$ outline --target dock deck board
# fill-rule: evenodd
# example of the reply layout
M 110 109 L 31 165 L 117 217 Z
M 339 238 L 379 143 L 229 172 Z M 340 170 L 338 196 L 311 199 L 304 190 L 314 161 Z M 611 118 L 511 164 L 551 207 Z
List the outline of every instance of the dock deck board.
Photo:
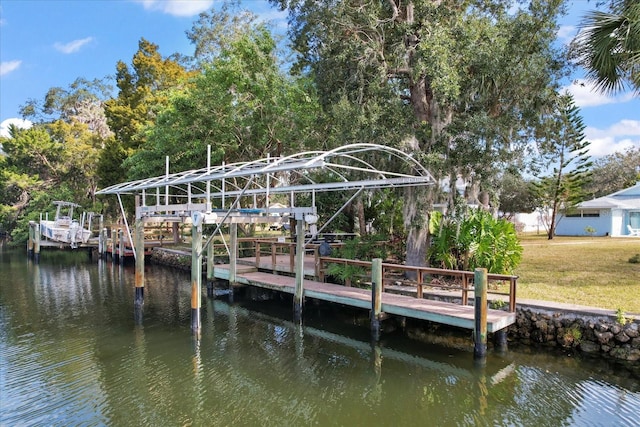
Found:
M 419 319 L 469 329 L 474 329 L 474 307 L 389 293 L 382 293 L 382 311 L 389 314 Z M 304 279 L 304 297 L 331 302 L 364 309 L 371 309 L 371 290 L 362 289 Z M 295 290 L 295 277 L 279 275 L 258 271 L 254 268 L 248 268 L 239 266 L 236 277 L 237 283 L 293 294 Z M 487 309 L 487 332 L 495 332 L 515 323 L 515 313 L 498 310 Z M 228 280 L 229 276 L 229 265 L 216 265 L 214 272 L 216 278 Z

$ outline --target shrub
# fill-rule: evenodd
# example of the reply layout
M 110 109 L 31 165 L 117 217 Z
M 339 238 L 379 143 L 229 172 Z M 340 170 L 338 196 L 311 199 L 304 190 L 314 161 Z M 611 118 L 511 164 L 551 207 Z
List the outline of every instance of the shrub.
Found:
M 505 220 L 495 218 L 490 212 L 478 209 L 467 209 L 460 214 L 447 217 L 437 212 L 432 214 L 430 220 L 430 231 L 432 238 L 429 255 L 431 265 L 449 269 L 472 270 L 476 268 L 486 268 L 490 273 L 503 274 L 511 274 L 520 262 L 522 257 L 522 249 L 513 224 Z

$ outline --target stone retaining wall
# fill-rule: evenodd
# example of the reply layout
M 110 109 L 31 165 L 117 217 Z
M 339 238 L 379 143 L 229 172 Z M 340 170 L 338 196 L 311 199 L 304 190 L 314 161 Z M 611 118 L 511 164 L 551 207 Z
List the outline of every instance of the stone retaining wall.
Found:
M 640 360 L 640 326 L 637 320 L 621 319 L 624 324 L 619 323 L 617 318 L 572 313 L 566 314 L 559 312 L 534 310 L 527 308 L 519 307 L 516 314 L 516 323 L 508 328 L 509 340 L 528 345 L 539 345 L 569 349 L 575 349 L 588 354 L 599 355 L 603 357 L 633 362 Z

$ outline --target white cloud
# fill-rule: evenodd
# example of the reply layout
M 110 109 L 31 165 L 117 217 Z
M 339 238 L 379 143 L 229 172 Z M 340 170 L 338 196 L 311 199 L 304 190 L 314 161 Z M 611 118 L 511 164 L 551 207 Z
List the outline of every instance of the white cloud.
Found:
M 611 96 L 603 94 L 597 91 L 592 84 L 584 80 L 577 80 L 570 85 L 565 87 L 564 87 L 562 91 L 567 91 L 573 95 L 576 105 L 581 108 L 597 106 L 616 103 L 623 103 L 631 100 L 635 96 L 631 92 L 615 96 Z
M 54 45 L 55 49 L 63 53 L 68 54 L 74 53 L 78 51 L 85 45 L 93 41 L 93 37 L 85 37 L 87 38 L 75 40 L 68 43 L 64 44 L 57 42 Z
M 26 129 L 30 128 L 34 124 L 28 120 L 17 118 L 9 118 L 0 123 L 0 136 L 6 137 L 10 137 L 9 130 L 9 126 L 12 124 L 19 128 Z
M 640 148 L 640 120 L 634 120 L 624 119 L 612 125 L 606 129 L 600 129 L 592 127 L 585 128 L 585 139 L 591 142 L 590 147 L 590 155 L 594 157 L 606 156 L 615 152 L 620 152 L 630 148 Z
M 214 0 L 135 0 L 140 3 L 141 3 L 146 10 L 158 11 L 175 16 L 193 16 L 205 11 L 213 5 Z
M 559 27 L 557 34 L 558 40 L 564 44 L 569 44 L 575 36 L 577 28 L 572 25 L 564 25 Z
M 3 76 L 12 72 L 18 69 L 20 66 L 22 62 L 21 60 L 14 60 L 12 61 L 6 61 L 1 63 L 0 66 L 0 76 Z

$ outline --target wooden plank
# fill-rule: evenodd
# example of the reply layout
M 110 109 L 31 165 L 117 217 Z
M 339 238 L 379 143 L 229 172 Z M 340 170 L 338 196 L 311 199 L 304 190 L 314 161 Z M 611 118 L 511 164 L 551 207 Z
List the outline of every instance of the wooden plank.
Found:
M 408 296 L 386 293 L 382 293 L 381 311 L 390 314 L 429 321 L 472 330 L 474 326 L 474 307 L 425 299 L 419 299 Z M 311 280 L 304 280 L 304 297 L 365 309 L 371 309 L 371 294 L 370 290 L 319 282 Z M 276 275 L 257 271 L 244 273 L 239 271 L 236 279 L 239 283 L 292 294 L 295 292 L 295 277 Z M 487 314 L 487 326 L 488 332 L 495 332 L 515 323 L 515 313 L 488 309 Z M 221 265 L 216 267 L 215 274 L 217 278 L 228 280 L 228 266 Z

